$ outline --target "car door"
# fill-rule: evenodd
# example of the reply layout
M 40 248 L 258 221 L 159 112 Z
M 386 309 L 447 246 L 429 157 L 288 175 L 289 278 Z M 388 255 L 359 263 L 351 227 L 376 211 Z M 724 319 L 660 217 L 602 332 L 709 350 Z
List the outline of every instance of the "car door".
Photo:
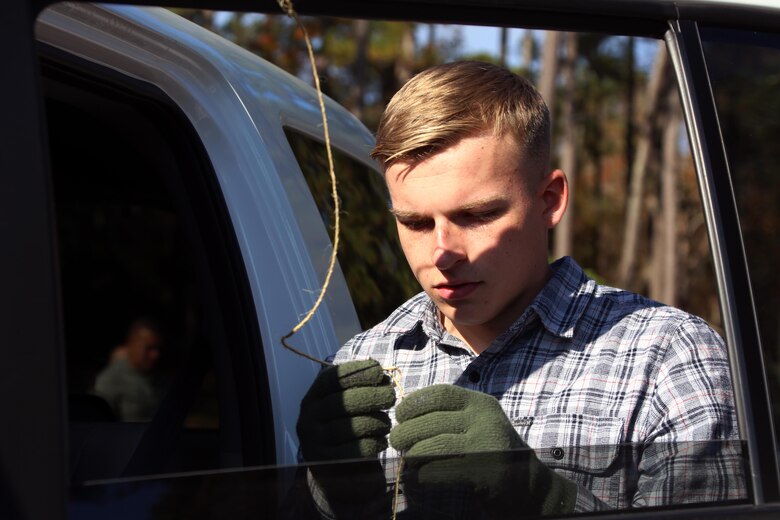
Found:
M 694 509 L 626 512 L 625 516 L 721 515 L 728 517 L 759 515 L 770 517 L 777 513 L 778 489 L 776 445 L 767 388 L 776 382 L 773 365 L 774 353 L 772 253 L 765 245 L 772 242 L 771 195 L 772 123 L 761 116 L 771 112 L 773 55 L 777 16 L 774 12 L 710 6 L 708 12 L 682 2 L 676 11 L 664 2 L 635 2 L 619 7 L 598 4 L 586 9 L 563 1 L 551 11 L 534 3 L 479 5 L 455 1 L 443 12 L 444 1 L 412 9 L 405 3 L 394 4 L 395 16 L 446 21 L 525 24 L 550 28 L 604 31 L 646 36 L 665 41 L 674 66 L 684 112 L 712 254 L 722 326 L 728 344 L 751 485 L 748 504 L 732 506 L 702 505 Z M 63 373 L 66 331 L 61 302 L 66 298 L 60 286 L 52 181 L 49 175 L 49 146 L 42 123 L 46 114 L 39 93 L 44 87 L 35 57 L 29 4 L 18 2 L 6 8 L 0 42 L 5 50 L 7 70 L 14 70 L 14 80 L 0 84 L 4 106 L 0 219 L 5 247 L 0 257 L 0 270 L 3 274 L 2 325 L 5 359 L 1 404 L 10 419 L 3 430 L 2 455 L 4 468 L 0 478 L 6 516 L 63 518 L 67 499 L 67 428 Z M 314 10 L 382 18 L 387 4 L 362 3 L 358 5 L 337 3 Z M 720 61 L 736 47 L 753 58 L 735 72 Z M 264 485 L 244 477 L 231 481 L 227 488 L 248 482 L 248 490 Z M 733 101 L 763 99 L 770 102 L 743 107 Z M 751 22 L 761 26 L 762 32 L 750 32 Z M 756 132 L 747 146 L 746 132 Z M 269 12 L 275 6 L 262 4 Z

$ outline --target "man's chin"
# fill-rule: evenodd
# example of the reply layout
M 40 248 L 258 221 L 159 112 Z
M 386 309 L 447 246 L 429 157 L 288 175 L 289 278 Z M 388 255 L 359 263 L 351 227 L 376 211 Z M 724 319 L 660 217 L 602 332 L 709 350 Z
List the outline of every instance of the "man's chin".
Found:
M 461 303 L 454 305 L 436 302 L 439 312 L 441 323 L 447 327 L 452 326 L 456 328 L 463 327 L 478 327 L 485 324 L 483 313 L 479 312 L 485 310 L 477 305 L 472 303 Z

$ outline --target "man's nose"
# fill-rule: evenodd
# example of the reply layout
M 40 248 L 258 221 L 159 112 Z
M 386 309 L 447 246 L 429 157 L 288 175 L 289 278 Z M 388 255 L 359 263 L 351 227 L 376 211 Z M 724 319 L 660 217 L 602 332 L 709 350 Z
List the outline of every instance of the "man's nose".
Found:
M 466 257 L 465 256 L 458 231 L 454 229 L 447 223 L 437 223 L 435 229 L 435 246 L 432 259 L 434 266 L 440 270 L 449 270 Z

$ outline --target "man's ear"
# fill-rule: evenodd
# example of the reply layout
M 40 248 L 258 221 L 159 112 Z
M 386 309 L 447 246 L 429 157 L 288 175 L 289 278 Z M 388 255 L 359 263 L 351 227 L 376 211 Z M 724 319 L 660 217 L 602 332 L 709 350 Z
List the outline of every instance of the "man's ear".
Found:
M 565 174 L 561 169 L 556 169 L 547 175 L 542 181 L 539 192 L 542 204 L 542 217 L 549 229 L 554 228 L 562 219 L 568 204 L 568 182 Z

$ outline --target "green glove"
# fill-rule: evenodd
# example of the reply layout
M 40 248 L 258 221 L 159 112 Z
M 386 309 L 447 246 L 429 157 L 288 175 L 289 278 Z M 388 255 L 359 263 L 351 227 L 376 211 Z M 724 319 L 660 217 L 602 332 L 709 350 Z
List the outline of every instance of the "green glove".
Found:
M 386 412 L 395 402 L 395 393 L 390 380 L 376 360 L 360 360 L 325 368 L 317 377 L 301 402 L 301 409 L 297 425 L 297 431 L 303 456 L 306 462 L 327 461 L 331 462 L 348 459 L 368 458 L 373 460 L 365 463 L 351 464 L 311 465 L 309 469 L 335 511 L 346 503 L 346 509 L 355 510 L 355 504 L 386 495 L 386 477 L 376 456 L 387 447 L 387 435 L 390 430 L 391 422 Z M 338 515 L 342 517 L 355 516 L 351 513 Z
M 390 379 L 375 360 L 350 361 L 341 365 L 327 367 L 317 377 L 302 401 L 297 430 L 304 458 L 308 462 L 372 457 L 388 447 L 386 437 L 390 430 L 391 423 L 386 411 L 395 403 L 395 395 Z
M 390 444 L 403 454 L 407 471 L 404 476 L 405 485 L 413 489 L 406 493 L 432 503 L 431 497 L 444 491 L 457 487 L 471 492 L 491 517 L 514 516 L 530 514 L 554 515 L 573 512 L 577 493 L 577 485 L 558 475 L 541 463 L 516 432 L 497 400 L 490 395 L 451 385 L 435 385 L 411 393 L 396 406 L 396 418 L 399 424 L 390 433 Z

